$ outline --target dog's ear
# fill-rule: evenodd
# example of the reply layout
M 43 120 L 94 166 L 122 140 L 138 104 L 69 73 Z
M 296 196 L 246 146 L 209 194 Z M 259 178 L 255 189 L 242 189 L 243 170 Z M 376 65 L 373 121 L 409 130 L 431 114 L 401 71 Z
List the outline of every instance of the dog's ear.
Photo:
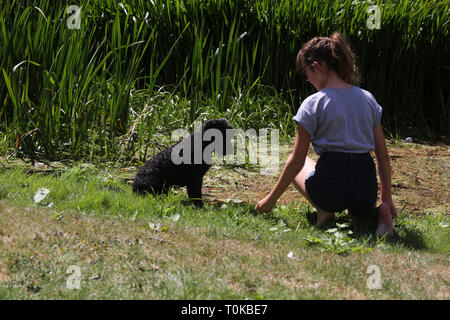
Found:
M 234 129 L 226 119 L 218 118 L 220 119 L 213 119 L 205 121 L 202 126 L 202 131 L 204 131 L 213 128 L 218 129 L 222 131 L 224 131 L 227 129 Z
M 208 120 L 204 122 L 202 126 L 203 130 L 208 129 L 214 127 L 214 121 L 216 120 Z

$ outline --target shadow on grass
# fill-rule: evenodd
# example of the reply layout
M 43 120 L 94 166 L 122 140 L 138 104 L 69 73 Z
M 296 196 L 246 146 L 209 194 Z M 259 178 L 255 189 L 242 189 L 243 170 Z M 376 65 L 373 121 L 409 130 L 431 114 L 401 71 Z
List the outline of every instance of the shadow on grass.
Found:
M 353 233 L 352 237 L 358 240 L 368 241 L 371 244 L 376 244 L 377 240 L 375 235 L 377 226 L 377 218 L 376 213 L 371 213 L 364 215 L 349 215 L 345 213 L 338 213 L 333 221 L 328 223 L 319 229 L 325 230 L 336 227 L 336 223 L 349 225 Z M 416 226 L 407 223 L 403 221 L 398 221 L 394 220 L 394 238 L 385 240 L 392 245 L 397 245 L 415 250 L 422 250 L 427 249 L 423 232 L 419 230 Z M 307 212 L 307 220 L 311 225 L 315 225 L 317 218 L 317 212 Z
M 426 245 L 424 237 L 422 232 L 413 226 L 407 224 L 403 222 L 394 223 L 394 231 L 395 235 L 392 241 L 395 245 L 396 244 L 402 245 L 408 248 L 417 250 L 428 249 Z
M 319 228 L 325 231 L 330 228 L 336 228 L 336 223 L 343 224 L 347 224 L 353 232 L 352 237 L 360 241 L 367 242 L 372 245 L 377 245 L 377 238 L 375 234 L 377 226 L 377 218 L 376 213 L 370 213 L 363 215 L 349 215 L 344 212 L 336 214 L 334 220 Z M 414 250 L 423 250 L 427 249 L 423 232 L 416 226 L 401 220 L 394 220 L 394 238 L 385 240 L 389 243 Z M 243 210 L 242 214 L 246 213 L 260 217 L 276 225 L 281 221 L 288 225 L 292 224 L 284 217 L 278 215 L 272 211 L 267 213 L 262 214 L 254 209 L 255 203 L 239 202 L 241 203 L 215 201 L 205 201 L 211 206 L 219 209 L 224 205 L 238 209 Z M 315 226 L 317 218 L 317 213 L 308 211 L 305 217 L 300 217 L 300 219 L 305 219 L 310 225 Z

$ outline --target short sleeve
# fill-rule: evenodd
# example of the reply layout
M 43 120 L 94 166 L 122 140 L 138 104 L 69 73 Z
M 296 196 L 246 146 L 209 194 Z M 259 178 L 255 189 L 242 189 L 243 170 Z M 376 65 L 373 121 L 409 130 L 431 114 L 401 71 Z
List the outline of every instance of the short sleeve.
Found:
M 317 105 L 313 99 L 306 98 L 298 110 L 297 114 L 292 119 L 299 124 L 308 132 L 311 137 L 315 136 L 318 128 L 317 127 L 318 122 L 317 119 Z
M 373 115 L 374 123 L 373 128 L 376 128 L 381 122 L 382 112 L 382 108 L 376 101 L 374 97 L 373 102 Z

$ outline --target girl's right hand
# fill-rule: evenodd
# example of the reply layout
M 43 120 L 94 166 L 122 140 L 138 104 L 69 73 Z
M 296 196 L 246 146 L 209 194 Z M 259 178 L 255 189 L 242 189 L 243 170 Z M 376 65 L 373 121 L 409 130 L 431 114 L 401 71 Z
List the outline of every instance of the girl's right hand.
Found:
M 388 205 L 390 209 L 392 218 L 394 219 L 398 217 L 397 211 L 393 202 L 392 199 L 387 199 L 389 200 L 382 200 L 382 203 L 384 203 Z
M 258 203 L 255 208 L 258 212 L 263 213 L 271 211 L 272 209 L 275 205 L 277 201 L 273 201 L 272 197 L 269 195 L 265 197 L 265 198 L 258 202 Z

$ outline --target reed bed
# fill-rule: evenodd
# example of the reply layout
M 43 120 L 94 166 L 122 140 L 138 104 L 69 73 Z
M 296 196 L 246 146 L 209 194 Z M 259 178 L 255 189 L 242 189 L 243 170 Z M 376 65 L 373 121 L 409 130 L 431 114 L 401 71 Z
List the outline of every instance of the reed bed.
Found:
M 136 0 L 132 1 L 90 0 L 65 2 L 44 0 L 11 0 L 3 2 L 0 12 L 0 142 L 2 151 L 14 148 L 31 156 L 50 159 L 96 157 L 115 159 L 119 156 L 145 158 L 148 148 L 160 133 L 191 124 L 196 120 L 214 117 L 226 117 L 235 125 L 243 128 L 280 127 L 284 136 L 292 135 L 294 128 L 291 119 L 300 102 L 315 90 L 296 74 L 295 57 L 302 43 L 317 35 L 329 35 L 334 31 L 340 31 L 347 37 L 359 59 L 358 63 L 362 77 L 361 86 L 373 92 L 385 110 L 384 123 L 389 130 L 396 132 L 413 128 L 429 138 L 436 131 L 447 132 L 450 126 L 449 67 L 449 1 L 319 1 L 269 0 L 255 1 L 233 0 Z M 368 5 L 376 5 L 380 8 L 381 28 L 372 30 L 367 27 Z M 68 21 L 75 16 L 67 8 L 72 5 L 80 7 L 80 29 L 69 28 Z

